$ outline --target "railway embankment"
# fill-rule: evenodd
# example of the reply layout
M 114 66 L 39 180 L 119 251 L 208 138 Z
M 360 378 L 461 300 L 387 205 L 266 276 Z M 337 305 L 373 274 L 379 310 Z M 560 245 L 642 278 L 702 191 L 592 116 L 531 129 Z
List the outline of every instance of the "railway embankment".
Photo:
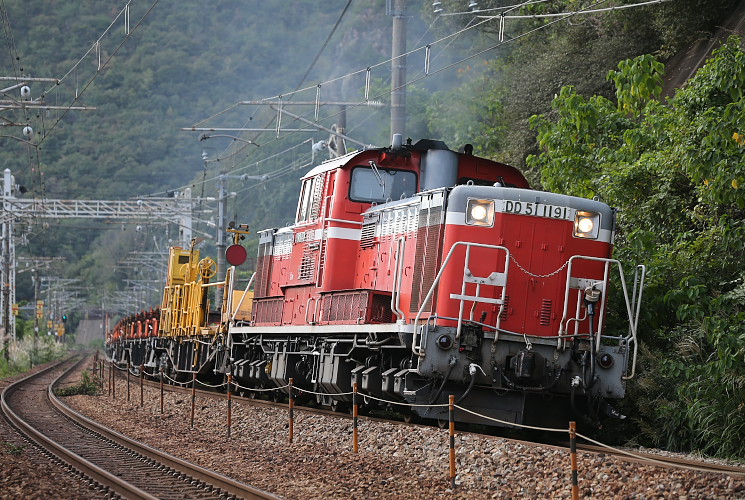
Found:
M 434 427 L 412 426 L 362 419 L 359 424 L 359 452 L 354 454 L 352 419 L 318 415 L 295 409 L 293 442 L 288 441 L 288 412 L 286 408 L 271 408 L 233 399 L 231 435 L 227 435 L 227 401 L 196 395 L 194 424 L 191 428 L 191 395 L 165 391 L 163 414 L 160 409 L 160 390 L 145 386 L 141 407 L 138 386 L 133 384 L 128 402 L 124 381 L 120 380 L 116 395 L 78 396 L 67 398 L 73 407 L 125 434 L 190 461 L 287 498 L 424 498 L 571 498 L 571 473 L 568 449 L 513 441 L 502 438 L 456 432 L 456 485 L 453 489 L 449 480 L 448 431 Z M 745 495 L 745 476 L 667 467 L 615 457 L 608 453 L 579 453 L 579 496 L 589 498 L 741 498 Z

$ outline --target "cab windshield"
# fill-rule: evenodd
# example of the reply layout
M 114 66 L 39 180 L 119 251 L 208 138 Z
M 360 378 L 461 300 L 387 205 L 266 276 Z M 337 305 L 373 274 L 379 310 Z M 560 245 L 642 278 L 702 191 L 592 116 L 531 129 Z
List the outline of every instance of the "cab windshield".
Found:
M 350 199 L 357 202 L 372 203 L 383 203 L 407 198 L 416 193 L 417 185 L 417 177 L 416 173 L 409 171 L 368 167 L 364 166 L 357 166 L 352 169 L 350 192 Z

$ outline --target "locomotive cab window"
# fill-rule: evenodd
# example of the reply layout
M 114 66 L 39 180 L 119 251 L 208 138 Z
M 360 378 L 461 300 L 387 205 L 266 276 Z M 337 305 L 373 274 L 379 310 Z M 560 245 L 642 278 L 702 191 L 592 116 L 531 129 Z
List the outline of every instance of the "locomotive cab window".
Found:
M 307 220 L 309 210 L 311 193 L 312 191 L 312 183 L 313 179 L 308 179 L 303 182 L 302 188 L 301 195 L 299 200 L 296 221 L 298 223 L 303 222 Z
M 411 197 L 417 192 L 417 177 L 416 173 L 409 171 L 389 169 L 384 169 L 376 166 L 372 167 L 358 166 L 353 168 L 352 172 L 350 190 L 350 199 L 357 202 L 370 203 L 383 203 Z
M 296 219 L 296 223 L 311 222 L 316 220 L 319 216 L 321 200 L 321 192 L 324 182 L 324 173 L 308 179 L 304 180 L 302 187 L 301 195 L 298 204 Z

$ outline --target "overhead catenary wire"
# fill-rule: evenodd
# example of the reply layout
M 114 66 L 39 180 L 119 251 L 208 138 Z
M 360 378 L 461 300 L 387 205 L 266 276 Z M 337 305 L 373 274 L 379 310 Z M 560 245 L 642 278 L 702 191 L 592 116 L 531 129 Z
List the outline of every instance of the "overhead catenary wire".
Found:
M 46 135 L 40 139 L 38 144 L 41 145 L 64 117 L 98 76 L 101 72 L 109 63 L 122 47 L 130 38 L 133 32 L 138 29 L 156 6 L 160 0 L 154 0 L 153 2 L 145 13 L 132 28 L 127 30 L 127 33 L 124 38 L 116 47 L 110 55 L 104 60 L 99 62 L 98 69 L 93 75 L 85 84 L 73 100 L 50 127 Z M 112 22 L 107 29 L 97 40 L 94 44 L 78 62 L 63 77 L 60 82 L 76 70 L 81 63 L 99 44 L 104 35 L 108 32 L 116 21 L 124 15 L 124 7 Z M 129 12 L 127 9 L 127 19 L 129 20 Z M 132 0 L 130 0 L 125 7 L 129 5 Z M 51 87 L 47 92 L 52 91 Z
M 249 168 L 258 166 L 273 159 L 286 154 L 312 141 L 312 139 L 306 139 L 299 143 L 262 159 L 254 161 L 246 165 L 225 172 L 225 174 L 236 174 Z M 140 196 L 134 196 L 130 199 L 135 199 L 143 197 L 154 197 L 167 194 L 172 191 L 180 191 L 194 186 L 195 185 L 190 183 L 182 186 L 164 191 L 155 192 Z M 206 176 L 201 182 L 204 183 L 214 181 L 218 179 L 219 175 L 207 178 Z M 217 161 L 219 160 L 207 160 L 208 163 Z
M 466 27 L 455 32 L 432 43 L 437 43 L 452 38 L 452 40 L 434 57 L 436 58 L 443 53 L 452 42 L 461 34 L 483 23 L 479 23 L 471 26 L 475 19 L 475 18 L 468 22 Z M 392 60 L 390 59 L 362 70 L 366 73 L 365 94 L 365 100 L 369 101 L 369 94 L 372 68 L 380 66 L 388 63 Z M 315 86 L 316 92 L 316 101 L 320 100 L 320 90 L 323 85 L 330 84 L 352 75 L 361 73 L 358 71 L 339 78 L 328 80 Z M 191 128 L 195 129 L 196 128 L 213 118 L 221 115 L 235 108 L 235 107 L 241 103 L 234 103 L 234 104 L 208 118 L 194 124 Z M 269 122 L 277 121 L 276 129 L 277 137 L 273 140 L 278 140 L 279 136 L 280 126 L 279 120 L 281 115 L 281 104 L 277 108 L 277 115 Z M 288 97 L 284 95 L 280 94 L 275 96 L 261 99 L 259 101 L 268 101 L 276 99 L 281 102 Z M 312 88 L 314 87 L 310 87 L 300 90 L 296 89 L 289 95 L 291 96 L 298 92 L 301 92 Z M 313 112 L 314 117 L 317 121 L 317 105 Z M 422 49 L 421 48 L 410 51 L 406 54 L 404 56 L 415 52 Z M 385 95 L 387 93 L 382 93 L 372 99 L 374 100 Z M 427 44 L 427 49 L 428 51 L 432 44 Z M 338 115 L 338 113 L 330 115 L 332 118 Z M 427 30 L 429 31 L 434 23 L 434 21 Z M 265 181 L 263 181 L 257 185 L 262 185 Z M 406 82 L 403 87 L 409 84 Z M 249 120 L 253 118 L 253 114 L 249 119 Z M 327 39 L 327 42 L 330 38 L 330 35 Z M 305 77 L 301 80 L 301 84 L 304 79 Z M 287 101 L 287 103 L 291 103 L 291 101 Z M 419 40 L 423 39 L 424 35 Z M 335 25 L 334 30 L 337 29 Z M 341 17 L 343 17 L 343 12 Z
M 585 8 L 562 13 L 543 15 L 532 15 L 518 16 L 522 18 L 547 17 L 561 17 L 561 20 L 580 14 L 593 13 L 644 6 L 666 2 L 671 0 L 649 0 L 644 2 L 602 9 L 595 9 Z M 502 16 L 476 16 L 481 18 L 481 21 L 471 26 L 467 26 L 455 32 L 429 43 L 424 46 L 417 47 L 401 55 L 400 57 L 407 57 L 422 50 L 426 50 L 427 45 L 432 46 L 458 36 L 465 32 L 478 27 Z M 349 77 L 362 74 L 376 68 L 390 64 L 394 58 L 389 59 L 376 63 L 364 68 L 300 89 L 296 89 L 292 94 L 313 89 L 318 85 L 327 85 Z M 503 9 L 510 10 L 547 0 L 536 0 L 505 7 Z M 258 100 L 274 100 L 287 96 L 286 94 L 278 94 Z M 482 51 L 472 56 L 467 57 L 449 66 L 457 65 L 483 53 Z M 234 104 L 213 116 L 217 116 L 236 106 Z M 591 5 L 594 6 L 611 0 L 598 0 Z M 203 124 L 209 118 L 196 123 L 193 128 Z M 522 37 L 518 36 L 512 38 L 511 42 Z M 542 29 L 550 25 L 548 24 L 537 28 Z M 538 30 L 530 30 L 527 34 Z M 494 46 L 487 50 L 493 50 Z M 510 18 L 513 16 L 504 16 Z
M 552 15 L 555 19 L 535 28 L 515 36 L 506 39 L 502 38 L 498 43 L 467 56 L 443 67 L 432 70 L 430 65 L 425 72 L 421 72 L 414 78 L 404 83 L 399 87 L 390 91 L 399 90 L 429 77 L 450 69 L 498 48 L 503 45 L 511 43 L 573 17 L 581 14 L 611 11 L 622 7 L 612 7 L 601 9 L 593 8 L 611 0 L 598 0 L 583 9 Z M 486 23 L 504 16 L 486 16 L 473 24 L 473 20 L 465 27 L 453 33 L 420 47 L 415 48 L 405 53 L 404 56 L 409 56 L 421 50 L 431 51 L 432 46 L 453 39 L 468 31 L 476 28 Z M 296 89 L 290 95 L 314 89 L 318 96 L 319 86 L 327 85 L 365 72 L 367 81 L 373 68 L 374 69 L 390 63 L 393 59 L 388 59 L 365 68 L 301 89 Z M 527 5 L 542 3 L 547 0 L 533 0 L 499 8 L 506 12 Z M 230 106 L 206 119 L 197 122 L 192 128 L 196 128 L 213 118 L 221 115 L 235 108 L 241 103 L 235 103 Z M 625 5 L 621 8 L 640 7 L 664 2 L 670 0 L 652 0 L 635 4 Z M 366 100 L 373 100 L 378 99 L 388 94 L 388 90 L 374 96 L 369 95 L 369 83 L 366 83 Z M 287 100 L 287 95 L 277 94 L 277 95 L 260 99 L 262 101 L 268 101 L 274 99 L 285 99 L 284 106 L 293 103 Z M 308 115 L 315 116 L 317 110 L 313 109 Z M 333 118 L 340 113 L 328 115 L 328 118 Z M 237 171 L 249 166 L 237 168 Z M 360 106 L 363 104 L 349 106 L 351 107 Z M 296 132 L 288 132 L 289 136 Z M 276 138 L 268 142 L 273 142 Z M 534 16 L 525 16 L 529 18 Z
M 333 27 L 313 60 L 296 86 L 294 91 L 285 97 L 290 100 L 298 90 L 312 70 L 344 18 L 351 4 L 352 0 L 348 0 Z M 276 116 L 271 118 L 266 124 L 265 128 L 276 120 L 276 128 L 277 139 L 279 138 L 281 123 L 281 111 L 278 111 Z M 320 101 L 321 85 L 317 85 L 316 90 L 316 99 Z M 243 128 L 254 117 L 255 110 L 244 123 Z M 228 152 L 230 145 L 225 148 L 224 152 Z M 254 142 L 257 138 L 258 134 L 253 137 Z M 229 110 L 224 110 L 221 114 Z M 279 96 L 280 100 L 283 97 Z M 245 146 L 240 149 L 245 148 Z
M 620 7 L 612 7 L 604 9 L 596 9 L 592 8 L 611 0 L 598 0 L 585 8 L 552 16 L 557 18 L 538 27 L 507 39 L 503 38 L 496 44 L 472 54 L 450 64 L 435 70 L 430 69 L 427 73 L 421 72 L 419 76 L 406 82 L 395 89 L 389 91 L 395 91 L 418 82 L 428 77 L 450 69 L 493 50 L 503 45 L 508 44 L 551 26 L 557 23 L 585 13 L 611 11 Z M 409 56 L 418 52 L 434 45 L 456 37 L 467 31 L 499 18 L 501 16 L 489 16 L 475 23 L 430 43 L 406 52 L 403 57 Z M 313 88 L 319 85 L 327 85 L 343 79 L 364 73 L 368 74 L 373 69 L 390 63 L 393 59 L 388 59 L 360 70 L 354 71 L 342 76 L 336 77 L 303 89 L 297 90 L 292 93 L 303 92 Z M 652 0 L 623 6 L 623 8 L 640 7 L 665 2 L 670 0 Z M 541 2 L 543 0 L 535 0 L 505 7 L 509 11 L 522 6 Z M 366 95 L 366 100 L 376 100 L 388 94 L 388 90 L 374 96 Z M 271 97 L 266 97 L 260 100 L 265 101 L 277 99 L 283 95 L 279 94 Z M 208 120 L 202 120 L 193 126 L 193 128 L 203 124 Z M 340 113 L 327 116 L 332 118 Z M 232 104 L 229 109 L 234 108 L 236 104 Z M 218 115 L 226 111 L 222 110 Z
M 421 73 L 416 77 L 404 83 L 400 86 L 389 91 L 396 91 L 418 82 L 433 75 L 443 72 L 504 45 L 508 44 L 551 26 L 581 13 L 583 11 L 576 11 L 565 14 L 565 17 L 560 18 L 503 41 L 463 58 L 443 67 L 433 70 L 426 74 Z M 430 45 L 448 40 L 491 20 L 487 19 L 480 22 L 457 31 L 430 44 Z M 363 70 L 359 70 L 344 76 L 329 80 L 323 84 L 337 81 L 342 78 L 359 74 L 366 71 L 371 68 L 376 67 L 391 62 L 392 58 L 384 62 L 379 63 Z M 375 100 L 381 98 L 390 92 L 387 90 L 377 95 L 371 97 L 370 100 Z M 405 55 L 409 55 L 421 50 L 425 50 L 426 46 L 408 51 Z M 611 0 L 597 0 L 590 6 L 595 6 Z M 264 100 L 276 99 L 277 96 L 261 99 Z M 339 113 L 330 115 L 332 118 Z M 657 1 L 668 1 L 666 0 L 654 0 Z
M 443 17 L 463 15 L 473 15 L 477 13 L 487 12 L 502 11 L 506 11 L 513 10 L 525 6 L 542 3 L 549 2 L 553 0 L 529 0 L 521 3 L 512 5 L 480 9 L 465 11 L 439 14 L 439 17 Z
M 669 0 L 651 0 L 634 4 L 629 4 L 598 9 L 586 9 L 564 13 L 531 14 L 521 15 L 488 16 L 476 16 L 485 19 L 493 19 L 502 17 L 505 19 L 532 19 L 549 18 L 563 16 L 569 14 L 587 14 L 607 12 L 656 4 L 671 1 Z

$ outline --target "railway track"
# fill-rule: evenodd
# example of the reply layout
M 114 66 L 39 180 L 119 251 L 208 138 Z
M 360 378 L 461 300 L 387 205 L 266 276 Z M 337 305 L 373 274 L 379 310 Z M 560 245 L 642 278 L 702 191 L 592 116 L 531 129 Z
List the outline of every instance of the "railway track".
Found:
M 40 446 L 52 453 L 82 474 L 99 484 L 103 494 L 120 496 L 125 498 L 162 499 L 178 498 L 219 499 L 229 498 L 272 499 L 276 496 L 166 454 L 110 430 L 90 420 L 61 403 L 53 394 L 53 389 L 69 373 L 75 370 L 85 359 L 69 359 L 8 386 L 2 394 L 1 401 L 2 410 L 14 426 Z
M 577 443 L 577 451 L 610 456 L 637 463 L 647 463 L 664 467 L 689 469 L 703 472 L 722 473 L 740 477 L 745 476 L 745 468 L 716 462 L 707 461 L 636 450 L 628 450 L 612 448 L 586 443 Z M 232 395 L 233 399 L 248 404 L 287 409 L 287 402 L 278 402 L 257 398 L 258 393 L 248 396 Z M 570 442 L 559 439 L 549 438 L 543 441 L 531 441 L 511 439 L 512 441 L 530 446 L 538 444 L 545 446 L 553 446 L 558 449 L 567 450 Z M 343 412 L 311 407 L 303 406 L 302 410 L 312 414 L 351 419 L 352 415 Z M 225 393 L 212 390 L 196 389 L 195 394 L 199 396 L 215 399 L 226 398 Z M 191 394 L 192 390 L 190 386 L 185 385 L 165 384 L 167 390 L 184 394 Z M 154 388 L 159 387 L 159 382 L 145 378 L 142 383 Z M 116 371 L 120 379 L 118 391 L 124 391 L 125 376 Z M 373 421 L 390 422 L 391 419 L 366 416 L 360 417 Z M 412 426 L 429 425 L 401 421 L 400 425 Z M 459 433 L 475 434 L 481 436 L 491 436 L 488 434 L 458 430 Z M 139 384 L 139 379 L 132 379 L 131 384 Z

